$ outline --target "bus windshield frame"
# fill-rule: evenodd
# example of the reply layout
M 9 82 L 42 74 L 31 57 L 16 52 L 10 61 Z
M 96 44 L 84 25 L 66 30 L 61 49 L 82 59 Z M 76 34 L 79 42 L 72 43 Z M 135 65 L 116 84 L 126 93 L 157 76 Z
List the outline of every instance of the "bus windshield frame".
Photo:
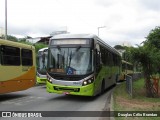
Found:
M 76 43 L 84 43 L 82 44 L 75 44 L 77 39 L 65 39 L 62 40 L 66 42 L 65 43 L 70 40 L 75 40 L 74 44 L 69 44 L 72 42 L 68 42 L 68 44 L 53 44 L 52 40 L 49 49 L 49 55 L 48 60 L 49 58 L 48 65 L 48 72 L 53 74 L 70 75 L 84 75 L 89 74 L 94 72 L 94 53 L 91 46 L 90 41 L 87 39 L 79 39 L 77 40 L 81 40 L 80 41 Z M 62 42 L 58 42 L 56 43 L 60 43 Z M 57 39 L 56 41 L 58 41 Z M 59 41 L 61 41 L 60 39 Z M 54 42 L 54 39 L 53 40 Z M 84 44 L 85 43 L 87 44 Z

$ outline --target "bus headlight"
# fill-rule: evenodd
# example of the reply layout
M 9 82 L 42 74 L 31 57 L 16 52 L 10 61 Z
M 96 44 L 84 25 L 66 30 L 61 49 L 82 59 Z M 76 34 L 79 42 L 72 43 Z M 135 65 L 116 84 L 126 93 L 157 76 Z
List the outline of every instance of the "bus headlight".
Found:
M 83 85 L 87 85 L 87 81 L 85 81 L 84 80 Z
M 48 82 L 52 83 L 52 80 L 50 79 L 49 78 Z
M 94 78 L 91 78 L 87 80 L 84 80 L 82 86 L 84 86 L 90 84 L 94 82 Z
M 92 83 L 92 79 L 91 81 L 89 78 L 88 83 Z
M 37 77 L 40 77 L 39 73 L 37 71 Z
M 47 81 L 50 83 L 52 83 L 52 81 L 51 77 L 47 74 Z

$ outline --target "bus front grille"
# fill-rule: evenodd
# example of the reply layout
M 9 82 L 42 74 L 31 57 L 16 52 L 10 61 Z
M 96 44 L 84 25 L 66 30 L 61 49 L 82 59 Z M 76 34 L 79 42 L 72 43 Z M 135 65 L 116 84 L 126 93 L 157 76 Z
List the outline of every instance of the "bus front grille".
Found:
M 80 90 L 80 88 L 74 88 L 64 87 L 54 86 L 54 90 L 61 91 L 74 92 L 79 92 Z
M 70 77 L 64 77 L 54 76 L 54 79 L 67 81 L 78 81 L 82 79 L 81 77 L 72 77 L 74 78 Z

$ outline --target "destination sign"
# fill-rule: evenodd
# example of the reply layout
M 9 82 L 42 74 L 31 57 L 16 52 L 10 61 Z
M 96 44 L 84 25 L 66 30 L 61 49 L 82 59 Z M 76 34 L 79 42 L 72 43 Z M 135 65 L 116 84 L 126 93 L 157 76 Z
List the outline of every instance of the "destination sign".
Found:
M 62 39 L 64 40 L 60 39 L 62 40 L 52 40 L 51 46 L 52 45 L 61 45 L 74 44 L 84 44 L 82 45 L 86 44 L 89 44 L 89 41 L 84 39 Z

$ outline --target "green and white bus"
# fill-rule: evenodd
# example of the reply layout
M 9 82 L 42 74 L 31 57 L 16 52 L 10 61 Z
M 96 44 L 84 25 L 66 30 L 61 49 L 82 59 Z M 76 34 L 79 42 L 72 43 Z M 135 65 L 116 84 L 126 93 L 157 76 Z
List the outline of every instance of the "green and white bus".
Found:
M 48 47 L 44 48 L 43 48 L 38 51 L 37 60 L 37 83 L 39 84 L 43 83 L 41 84 L 46 83 L 47 78 L 46 75 L 46 70 L 48 55 Z
M 94 96 L 104 92 L 104 90 L 113 85 L 116 84 L 117 79 L 119 78 L 120 72 L 120 68 L 121 58 L 119 52 L 118 52 L 95 35 L 89 34 L 60 34 L 62 35 L 57 35 L 51 38 L 50 41 L 48 51 L 47 77 L 47 91 L 50 93 L 68 94 L 75 95 L 90 96 Z

